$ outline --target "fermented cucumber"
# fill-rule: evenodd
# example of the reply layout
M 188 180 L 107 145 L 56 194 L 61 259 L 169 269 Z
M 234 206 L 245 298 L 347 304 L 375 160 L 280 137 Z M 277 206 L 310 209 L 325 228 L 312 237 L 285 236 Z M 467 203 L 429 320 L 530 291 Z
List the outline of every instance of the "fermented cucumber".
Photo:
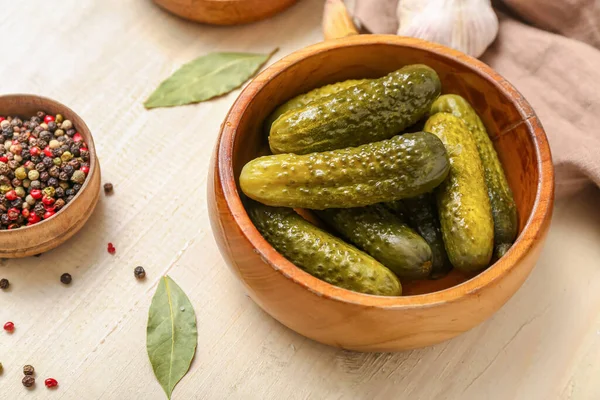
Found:
M 418 195 L 430 191 L 441 183 L 448 174 L 449 166 L 448 158 L 443 143 L 433 134 L 422 132 L 393 137 L 395 138 L 356 147 L 304 155 L 284 154 L 260 157 L 249 162 L 242 169 L 239 180 L 242 191 L 249 197 L 266 205 L 315 209 L 359 207 Z
M 430 274 L 432 267 L 432 251 L 425 240 L 398 217 L 382 205 L 377 204 L 372 206 L 342 209 L 330 209 L 317 212 L 317 214 L 346 239 L 373 257 L 401 278 L 414 279 L 424 279 Z
M 485 177 L 494 223 L 494 238 L 496 257 L 501 257 L 515 240 L 518 228 L 517 210 L 513 195 L 508 183 L 501 163 L 484 125 L 475 111 L 465 99 L 458 95 L 442 95 L 434 102 L 431 109 L 431 113 L 444 112 L 450 113 L 459 118 L 465 123 L 476 143 L 484 169 Z
M 291 110 L 300 108 L 316 100 L 332 95 L 366 81 L 367 80 L 348 80 L 328 85 L 314 89 L 308 92 L 297 96 L 289 100 L 275 109 L 265 123 L 265 129 L 269 132 L 274 121 L 282 115 Z
M 269 137 L 269 143 L 273 154 L 286 153 L 305 154 L 357 146 L 367 143 L 388 139 L 415 123 L 428 112 L 433 102 L 440 94 L 441 84 L 437 73 L 428 66 L 417 64 L 404 67 L 381 78 L 366 81 L 336 93 L 311 102 L 303 107 L 288 111 L 272 124 Z
M 465 124 L 460 119 L 449 113 L 436 113 L 426 121 L 425 129 L 439 137 L 446 147 L 450 160 L 450 171 L 447 178 L 436 191 L 438 210 L 445 247 L 449 258 L 453 266 L 461 271 L 472 272 L 480 270 L 488 266 L 492 255 L 494 240 L 494 227 L 482 163 L 474 140 Z
M 256 227 L 266 240 L 279 252 L 290 261 L 310 274 L 333 285 L 361 293 L 386 296 L 400 296 L 402 292 L 401 284 L 398 278 L 387 268 L 365 253 L 311 224 L 291 209 L 269 207 L 250 201 L 245 205 L 249 215 Z
M 445 249 L 440 224 L 433 194 L 428 193 L 416 197 L 397 201 L 403 203 L 406 217 L 410 226 L 418 232 L 430 246 L 432 253 L 432 268 L 430 276 L 433 279 L 438 279 L 446 275 L 452 268 Z

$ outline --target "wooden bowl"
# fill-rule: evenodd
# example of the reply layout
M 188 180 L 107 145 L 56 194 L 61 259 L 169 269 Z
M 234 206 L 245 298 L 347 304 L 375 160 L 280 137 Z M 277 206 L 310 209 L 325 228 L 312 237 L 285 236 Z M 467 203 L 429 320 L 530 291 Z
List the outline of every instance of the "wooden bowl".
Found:
M 554 198 L 554 176 L 550 150 L 544 130 L 529 104 L 513 86 L 486 65 L 460 52 L 421 40 L 387 35 L 360 35 L 324 42 L 293 53 L 265 70 L 244 89 L 226 117 L 213 157 L 208 186 L 209 211 L 214 234 L 224 258 L 257 304 L 280 322 L 299 333 L 322 343 L 360 351 L 392 351 L 422 347 L 449 339 L 479 324 L 501 307 L 525 281 L 538 258 L 550 224 Z M 256 230 L 242 205 L 237 181 L 242 166 L 257 155 L 267 141 L 260 125 L 274 108 L 293 96 L 323 85 L 348 79 L 378 77 L 412 63 L 425 63 L 438 71 L 444 92 L 460 94 L 470 101 L 488 128 L 513 190 L 519 213 L 519 237 L 507 255 L 486 270 L 473 277 L 454 273 L 439 281 L 422 281 L 404 285 L 408 296 L 384 297 L 355 293 L 328 284 L 304 272 L 275 251 Z
M 265 19 L 282 11 L 294 4 L 298 0 L 154 0 L 156 4 L 176 15 L 180 17 L 198 22 L 219 25 L 234 25 L 243 24 Z
M 53 216 L 34 225 L 13 230 L 6 230 L 0 231 L 0 258 L 19 258 L 39 254 L 55 248 L 73 236 L 85 223 L 92 213 L 99 199 L 101 175 L 91 132 L 82 119 L 73 111 L 60 103 L 50 99 L 33 95 L 16 94 L 0 96 L 0 115 L 14 115 L 26 117 L 33 115 L 39 110 L 53 114 L 60 113 L 67 119 L 72 121 L 78 132 L 82 135 L 90 153 L 90 170 L 83 186 L 73 200 Z

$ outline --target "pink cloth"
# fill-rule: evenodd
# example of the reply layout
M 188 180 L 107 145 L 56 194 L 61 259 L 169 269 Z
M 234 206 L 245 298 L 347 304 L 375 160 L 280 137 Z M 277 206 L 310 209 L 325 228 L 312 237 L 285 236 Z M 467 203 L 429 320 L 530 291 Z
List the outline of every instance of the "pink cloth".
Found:
M 501 14 L 498 38 L 481 58 L 511 82 L 530 102 L 540 119 L 549 138 L 556 170 L 557 195 L 572 194 L 591 182 L 600 187 L 600 1 L 588 0 L 505 0 L 504 5 L 531 26 Z M 397 30 L 396 9 L 398 0 L 356 0 L 354 15 L 366 29 L 374 33 L 393 33 Z

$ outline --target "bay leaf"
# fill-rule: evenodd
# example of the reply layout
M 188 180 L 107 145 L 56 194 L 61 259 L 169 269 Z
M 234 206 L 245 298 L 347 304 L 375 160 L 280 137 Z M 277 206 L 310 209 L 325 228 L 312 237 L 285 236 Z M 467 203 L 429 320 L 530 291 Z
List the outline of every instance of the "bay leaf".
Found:
M 170 400 L 174 388 L 188 371 L 196 351 L 197 343 L 197 326 L 195 312 L 187 296 L 182 290 L 169 276 L 165 276 L 160 281 L 150 307 L 147 328 L 147 352 L 156 377 Z
M 159 86 L 150 96 L 143 105 L 148 109 L 183 105 L 205 101 L 217 96 L 225 94 L 239 87 L 256 73 L 260 68 L 277 50 L 276 48 L 272 53 L 264 54 L 225 52 L 213 53 L 200 57 L 184 65 L 163 82 Z

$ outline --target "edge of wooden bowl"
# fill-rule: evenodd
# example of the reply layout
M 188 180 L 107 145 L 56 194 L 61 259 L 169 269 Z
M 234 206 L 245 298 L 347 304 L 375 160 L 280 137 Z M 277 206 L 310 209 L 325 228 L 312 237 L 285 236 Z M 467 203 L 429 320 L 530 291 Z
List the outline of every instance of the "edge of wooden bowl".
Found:
M 542 240 L 551 218 L 554 200 L 554 172 L 549 144 L 542 126 L 530 105 L 514 87 L 496 72 L 484 63 L 458 51 L 422 40 L 391 35 L 359 35 L 324 42 L 310 46 L 285 57 L 262 72 L 244 89 L 228 113 L 222 126 L 216 149 L 218 175 L 221 183 L 226 205 L 245 238 L 254 246 L 255 250 L 270 267 L 295 283 L 320 296 L 343 302 L 372 307 L 395 308 L 425 307 L 457 300 L 466 295 L 473 295 L 518 267 L 538 241 Z M 534 206 L 523 230 L 508 253 L 491 267 L 465 282 L 447 289 L 421 295 L 394 297 L 375 296 L 353 292 L 329 284 L 314 277 L 297 267 L 273 249 L 252 224 L 243 206 L 235 181 L 232 164 L 233 154 L 233 140 L 238 122 L 256 93 L 274 76 L 284 73 L 295 62 L 309 55 L 349 45 L 369 45 L 379 43 L 395 44 L 427 50 L 452 59 L 487 79 L 512 100 L 521 113 L 523 121 L 529 125 L 536 150 L 539 178 Z
M 71 120 L 79 133 L 83 136 L 90 153 L 90 171 L 82 187 L 71 202 L 53 216 L 34 225 L 12 230 L 0 231 L 0 258 L 19 258 L 39 254 L 50 250 L 62 244 L 80 230 L 90 217 L 98 202 L 100 195 L 101 172 L 93 138 L 90 130 L 81 117 L 70 108 L 59 102 L 46 97 L 29 94 L 9 94 L 0 96 L 0 112 L 4 102 L 13 102 L 17 104 L 12 108 L 22 108 L 35 106 L 39 110 L 47 110 L 54 113 L 62 113 L 66 119 Z
M 157 5 L 171 13 L 185 19 L 197 22 L 218 25 L 240 25 L 254 22 L 268 18 L 285 10 L 294 4 L 299 0 L 153 0 Z

